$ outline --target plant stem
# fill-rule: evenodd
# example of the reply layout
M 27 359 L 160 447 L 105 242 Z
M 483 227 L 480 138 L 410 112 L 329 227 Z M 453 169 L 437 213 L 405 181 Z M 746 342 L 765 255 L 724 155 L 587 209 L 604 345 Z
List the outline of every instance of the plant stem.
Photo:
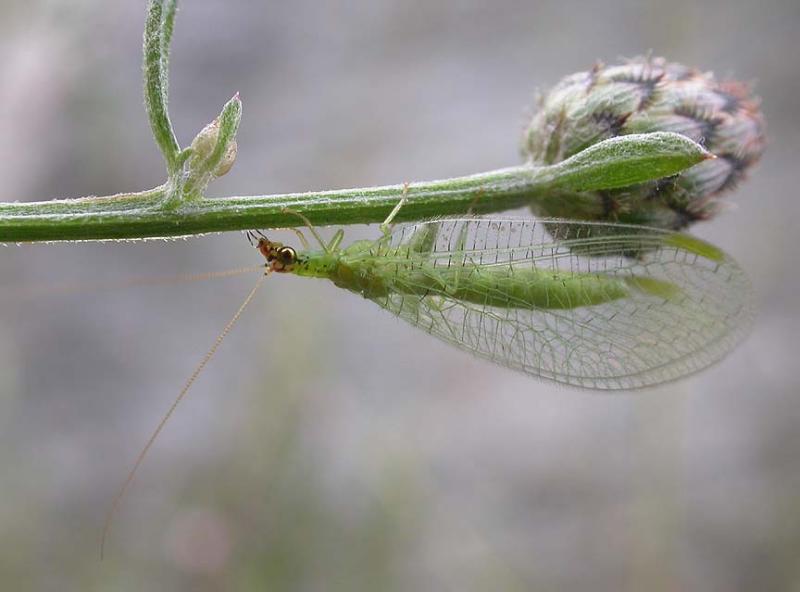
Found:
M 696 143 L 676 133 L 656 132 L 616 137 L 600 142 L 557 164 L 546 166 L 527 164 L 463 177 L 409 184 L 406 194 L 404 185 L 263 196 L 183 199 L 171 199 L 175 181 L 171 177 L 165 185 L 146 192 L 43 202 L 0 204 L 0 242 L 92 240 L 170 237 L 221 231 L 300 226 L 304 224 L 298 212 L 317 225 L 349 224 L 382 222 L 404 195 L 407 201 L 396 218 L 401 221 L 471 213 L 483 214 L 507 210 L 527 205 L 541 205 L 547 200 L 563 198 L 564 193 L 605 190 L 669 176 L 712 156 Z M 229 127 L 238 125 L 239 105 L 236 96 L 231 102 Z
M 42 202 L 0 204 L 0 242 L 93 240 L 167 237 L 256 228 L 279 228 L 301 226 L 305 224 L 294 212 L 301 213 L 316 225 L 332 225 L 382 222 L 403 195 L 404 186 L 400 184 L 380 187 L 260 196 L 205 198 L 185 203 L 176 209 L 168 210 L 158 207 L 165 195 L 163 186 L 146 192 Z M 526 205 L 547 195 L 554 196 L 552 172 L 547 168 L 524 165 L 469 176 L 438 181 L 413 183 L 408 186 L 407 200 L 396 219 L 402 221 L 465 213 L 470 210 L 477 214 L 501 211 Z
M 178 156 L 180 148 L 171 124 L 168 111 L 168 67 L 169 47 L 174 27 L 176 4 L 175 0 L 168 0 L 165 14 L 164 9 L 164 0 L 150 0 L 144 35 L 144 93 L 145 103 L 154 137 L 165 159 L 170 178 L 178 173 Z

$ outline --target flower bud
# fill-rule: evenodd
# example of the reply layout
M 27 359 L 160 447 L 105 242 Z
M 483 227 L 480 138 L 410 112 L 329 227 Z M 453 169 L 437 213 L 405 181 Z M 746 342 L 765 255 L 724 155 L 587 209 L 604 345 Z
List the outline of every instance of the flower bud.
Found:
M 190 166 L 197 168 L 211 156 L 216 147 L 219 138 L 220 130 L 220 122 L 218 117 L 203 128 L 197 135 L 192 142 L 190 146 L 193 152 L 190 162 Z M 231 169 L 235 161 L 238 149 L 237 144 L 235 140 L 231 140 L 227 146 L 219 162 L 210 173 L 216 178 L 223 176 Z
M 584 193 L 560 192 L 551 199 L 533 206 L 537 215 L 634 223 L 679 230 L 696 221 L 710 218 L 720 209 L 719 197 L 737 185 L 761 155 L 764 145 L 764 119 L 747 85 L 735 81 L 717 82 L 712 75 L 658 58 L 636 58 L 625 64 L 616 66 L 597 65 L 588 71 L 566 77 L 540 99 L 540 106 L 525 133 L 523 151 L 534 163 L 547 165 L 557 163 L 600 141 L 619 135 L 664 131 L 680 133 L 701 144 L 717 158 L 702 162 L 675 176 L 626 188 Z

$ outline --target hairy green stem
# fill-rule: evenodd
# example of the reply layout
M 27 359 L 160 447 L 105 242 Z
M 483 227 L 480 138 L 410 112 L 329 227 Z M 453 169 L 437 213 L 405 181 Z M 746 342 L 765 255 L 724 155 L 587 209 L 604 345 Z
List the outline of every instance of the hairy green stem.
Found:
M 372 223 L 381 222 L 404 195 L 408 199 L 397 217 L 398 221 L 471 213 L 481 214 L 501 211 L 561 198 L 564 192 L 610 189 L 674 174 L 712 156 L 696 143 L 678 134 L 660 132 L 614 138 L 599 143 L 558 164 L 549 166 L 522 165 L 464 177 L 403 185 L 265 196 L 183 199 L 166 207 L 173 189 L 170 181 L 158 188 L 145 192 L 44 202 L 0 204 L 0 242 L 92 240 L 170 237 L 221 231 L 300 226 L 304 224 L 298 212 L 317 225 Z M 232 126 L 238 111 L 236 97 L 232 104 Z
M 295 213 L 301 213 L 316 225 L 371 223 L 382 222 L 404 194 L 404 184 L 379 187 L 260 196 L 205 198 L 185 203 L 180 208 L 165 210 L 159 207 L 166 190 L 162 187 L 147 192 L 44 202 L 0 204 L 0 242 L 124 239 L 166 237 L 255 228 L 276 228 L 302 226 L 304 222 Z M 461 178 L 409 184 L 406 201 L 396 220 L 416 220 L 438 216 L 462 214 L 471 209 L 475 213 L 495 212 L 525 205 L 552 193 L 550 171 L 529 166 L 520 166 Z
M 176 6 L 175 0 L 168 0 L 165 7 L 164 0 L 150 0 L 147 19 L 145 25 L 143 55 L 144 65 L 144 87 L 145 103 L 154 137 L 165 158 L 168 173 L 171 177 L 179 173 L 178 157 L 180 150 L 168 113 L 168 67 L 169 45 L 173 31 Z

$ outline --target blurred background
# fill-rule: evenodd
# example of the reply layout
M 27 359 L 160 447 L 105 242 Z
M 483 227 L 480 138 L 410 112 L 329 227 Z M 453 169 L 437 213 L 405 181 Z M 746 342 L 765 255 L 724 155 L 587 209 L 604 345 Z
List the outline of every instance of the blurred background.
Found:
M 471 358 L 332 285 L 289 277 L 272 277 L 153 448 L 112 528 L 105 561 L 98 561 L 99 534 L 110 501 L 152 428 L 256 278 L 251 276 L 189 284 L 91 289 L 92 283 L 256 265 L 259 259 L 239 232 L 174 242 L 8 246 L 0 251 L 0 588 L 17 590 L 720 590 L 800 590 L 800 375 L 795 348 L 800 325 L 797 219 L 798 97 L 800 93 L 800 4 L 794 0 L 687 1 L 357 0 L 351 2 L 183 1 L 174 38 L 171 109 L 183 145 L 238 91 L 245 108 L 236 167 L 211 187 L 211 195 L 254 194 L 391 183 L 462 175 L 518 163 L 518 140 L 536 91 L 600 59 L 609 62 L 646 52 L 754 82 L 768 122 L 769 146 L 761 164 L 728 202 L 737 206 L 694 232 L 731 252 L 748 272 L 758 291 L 760 314 L 751 337 L 720 364 L 697 376 L 640 394 L 599 395 L 544 383 Z M 140 44 L 146 2 L 3 0 L 0 28 L 0 199 L 35 200 L 144 189 L 161 183 L 163 166 L 141 107 Z M 351 228 L 349 238 L 375 236 L 376 228 Z M 74 282 L 88 289 L 76 293 L 63 287 Z

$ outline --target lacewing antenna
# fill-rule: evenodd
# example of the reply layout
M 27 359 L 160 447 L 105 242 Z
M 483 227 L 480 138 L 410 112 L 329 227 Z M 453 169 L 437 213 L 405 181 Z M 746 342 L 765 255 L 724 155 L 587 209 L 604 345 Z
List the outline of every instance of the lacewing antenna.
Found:
M 14 299 L 30 298 L 42 295 L 51 296 L 66 295 L 75 293 L 122 289 L 141 286 L 154 286 L 186 283 L 233 277 L 263 270 L 264 266 L 260 265 L 217 271 L 192 274 L 183 274 L 164 276 L 148 276 L 132 277 L 121 280 L 116 280 L 92 282 L 63 282 L 24 286 L 17 288 L 4 288 L 2 296 Z
M 105 544 L 113 519 L 139 468 L 168 421 L 205 367 L 213 357 L 222 343 L 230 332 L 254 297 L 266 278 L 272 271 L 267 269 L 254 286 L 219 335 L 211 347 L 198 364 L 140 452 L 134 464 L 114 498 L 105 519 L 102 531 L 100 545 L 100 560 L 104 557 Z

